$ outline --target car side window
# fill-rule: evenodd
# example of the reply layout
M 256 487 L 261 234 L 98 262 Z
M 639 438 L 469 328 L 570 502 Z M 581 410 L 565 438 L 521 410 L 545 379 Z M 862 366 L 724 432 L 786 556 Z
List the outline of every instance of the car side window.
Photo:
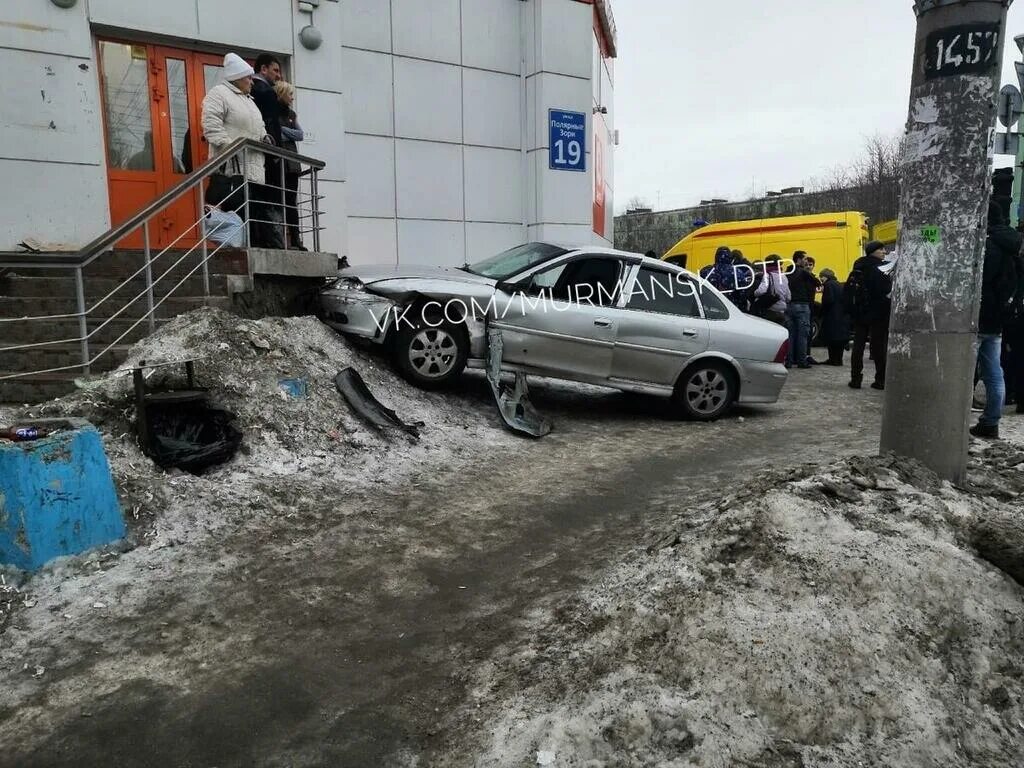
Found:
M 727 306 L 716 294 L 709 290 L 705 289 L 700 291 L 700 298 L 704 311 L 706 320 L 727 320 L 730 316 Z
M 622 268 L 621 261 L 611 257 L 595 256 L 575 259 L 549 268 L 536 273 L 531 280 L 528 292 L 534 295 L 543 294 L 550 298 L 568 302 L 598 306 L 613 306 L 618 298 Z
M 696 295 L 698 289 L 692 280 L 681 273 L 671 273 L 646 267 L 641 267 L 628 298 L 627 308 L 637 310 L 688 317 L 701 317 Z

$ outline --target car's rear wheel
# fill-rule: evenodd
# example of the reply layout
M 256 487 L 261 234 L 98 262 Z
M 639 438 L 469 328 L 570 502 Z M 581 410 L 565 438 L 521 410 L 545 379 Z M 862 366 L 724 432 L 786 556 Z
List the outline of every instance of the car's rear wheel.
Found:
M 459 377 L 465 368 L 469 351 L 468 340 L 463 328 L 444 320 L 435 326 L 425 323 L 415 326 L 402 328 L 397 332 L 394 349 L 395 363 L 404 378 L 417 387 L 431 389 L 443 387 Z
M 712 360 L 696 362 L 682 374 L 675 388 L 674 400 L 682 415 L 690 419 L 700 421 L 709 421 L 717 419 L 726 413 L 735 401 L 738 389 L 735 374 L 726 364 Z

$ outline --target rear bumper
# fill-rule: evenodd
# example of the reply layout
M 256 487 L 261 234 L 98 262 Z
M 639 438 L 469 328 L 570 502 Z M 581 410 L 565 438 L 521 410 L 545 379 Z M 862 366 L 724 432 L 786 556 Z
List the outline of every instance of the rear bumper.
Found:
M 788 377 L 788 372 L 783 364 L 744 360 L 740 362 L 742 369 L 742 380 L 738 402 L 743 404 L 766 403 L 773 403 L 777 402 Z

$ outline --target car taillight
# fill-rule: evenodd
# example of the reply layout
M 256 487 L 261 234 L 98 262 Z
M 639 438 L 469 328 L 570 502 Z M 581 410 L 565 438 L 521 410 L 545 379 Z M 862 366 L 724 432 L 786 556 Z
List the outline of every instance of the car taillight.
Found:
M 777 353 L 773 362 L 775 363 L 784 364 L 788 355 L 789 347 L 789 339 L 783 341 Z

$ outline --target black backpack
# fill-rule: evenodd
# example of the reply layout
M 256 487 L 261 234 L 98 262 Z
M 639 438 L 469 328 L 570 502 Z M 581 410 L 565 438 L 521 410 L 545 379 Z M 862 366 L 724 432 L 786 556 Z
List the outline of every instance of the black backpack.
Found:
M 843 292 L 843 303 L 846 313 L 853 318 L 857 318 L 863 315 L 867 302 L 865 275 L 862 269 L 855 267 L 851 272 L 845 284 Z

